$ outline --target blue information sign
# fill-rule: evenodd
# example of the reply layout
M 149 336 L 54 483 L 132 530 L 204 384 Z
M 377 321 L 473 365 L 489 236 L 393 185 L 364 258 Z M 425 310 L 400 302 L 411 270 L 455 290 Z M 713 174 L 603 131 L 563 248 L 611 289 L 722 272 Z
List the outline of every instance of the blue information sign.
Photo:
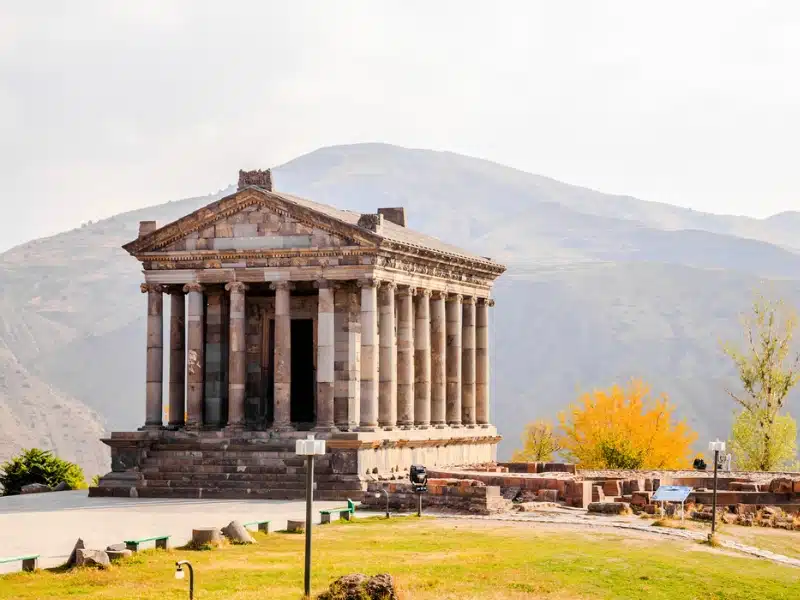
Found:
M 655 501 L 678 502 L 684 502 L 689 495 L 693 490 L 693 488 L 686 486 L 672 486 L 662 485 L 657 489 L 652 498 Z

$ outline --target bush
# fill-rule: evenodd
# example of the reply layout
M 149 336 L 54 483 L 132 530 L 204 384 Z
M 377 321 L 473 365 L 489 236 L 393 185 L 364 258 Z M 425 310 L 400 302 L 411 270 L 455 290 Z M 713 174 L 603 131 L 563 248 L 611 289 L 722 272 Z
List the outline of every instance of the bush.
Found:
M 21 454 L 0 465 L 0 485 L 3 489 L 2 495 L 15 495 L 20 493 L 23 486 L 33 483 L 38 483 L 53 487 L 62 482 L 66 483 L 73 489 L 87 488 L 83 471 L 79 466 L 54 456 L 51 451 L 46 451 L 35 448 L 27 450 L 23 449 Z

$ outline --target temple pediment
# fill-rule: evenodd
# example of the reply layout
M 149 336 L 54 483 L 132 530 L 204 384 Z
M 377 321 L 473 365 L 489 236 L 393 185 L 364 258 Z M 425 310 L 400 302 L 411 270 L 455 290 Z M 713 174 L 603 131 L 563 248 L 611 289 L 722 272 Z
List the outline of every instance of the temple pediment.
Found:
M 149 232 L 141 232 L 139 238 L 123 246 L 132 255 L 202 251 L 254 251 L 328 249 L 359 246 L 376 247 L 378 240 L 368 231 L 337 218 L 298 203 L 286 196 L 256 188 L 248 188 L 204 207 L 172 223 Z

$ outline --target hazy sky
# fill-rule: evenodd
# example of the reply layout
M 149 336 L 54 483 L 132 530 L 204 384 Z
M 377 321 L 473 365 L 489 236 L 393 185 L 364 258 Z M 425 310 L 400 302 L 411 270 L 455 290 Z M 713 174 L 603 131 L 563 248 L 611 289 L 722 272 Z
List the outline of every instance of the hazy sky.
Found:
M 800 127 L 800 2 L 593 1 L 285 1 L 39 1 L 0 0 L 0 249 L 131 208 L 212 192 L 233 183 L 238 169 L 273 166 L 322 146 L 368 141 L 446 150 L 482 157 L 575 184 L 709 211 L 763 216 L 800 207 L 800 172 L 797 149 Z

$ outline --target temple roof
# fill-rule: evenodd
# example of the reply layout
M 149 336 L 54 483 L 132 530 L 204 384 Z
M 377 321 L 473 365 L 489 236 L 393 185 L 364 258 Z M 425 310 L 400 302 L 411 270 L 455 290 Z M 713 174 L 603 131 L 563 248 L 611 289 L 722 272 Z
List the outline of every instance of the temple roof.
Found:
M 378 215 L 364 215 L 355 211 L 344 210 L 289 194 L 270 190 L 256 185 L 246 185 L 234 193 L 197 210 L 171 223 L 159 228 L 152 224 L 152 229 L 123 247 L 133 255 L 160 251 L 167 242 L 181 237 L 197 229 L 211 224 L 223 214 L 230 214 L 236 211 L 239 200 L 252 202 L 254 193 L 267 201 L 278 202 L 291 212 L 293 207 L 298 207 L 300 213 L 311 212 L 346 228 L 359 238 L 368 240 L 378 246 L 384 240 L 405 246 L 419 248 L 485 265 L 493 271 L 503 272 L 504 267 L 491 259 L 472 254 L 429 235 L 424 234 L 395 223 Z

